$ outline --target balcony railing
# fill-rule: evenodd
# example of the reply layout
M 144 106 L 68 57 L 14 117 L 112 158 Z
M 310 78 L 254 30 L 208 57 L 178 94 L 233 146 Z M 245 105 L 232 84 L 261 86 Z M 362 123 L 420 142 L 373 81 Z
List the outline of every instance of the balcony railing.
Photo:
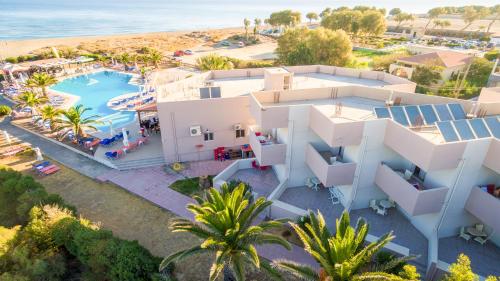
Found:
M 286 157 L 286 144 L 281 144 L 275 139 L 269 139 L 267 133 L 256 128 L 250 128 L 250 132 L 249 141 L 251 147 L 260 165 L 265 166 L 270 165 L 281 164 L 285 163 Z M 259 134 L 261 136 L 256 136 Z
M 395 171 L 386 165 L 382 163 L 377 170 L 375 180 L 376 185 L 381 189 L 402 208 L 408 213 L 414 216 L 439 212 L 442 208 L 449 188 L 445 187 L 433 188 L 426 188 L 416 178 L 412 177 L 408 180 L 405 179 L 403 172 L 399 172 Z
M 363 135 L 364 125 L 364 121 L 338 122 L 327 116 L 317 108 L 313 107 L 310 114 L 310 127 L 317 135 L 321 137 L 323 141 L 332 147 L 346 146 L 351 145 L 360 145 Z
M 420 135 L 416 134 L 409 129 L 390 120 L 388 121 L 384 141 L 385 145 L 389 147 L 413 163 L 425 170 L 435 170 L 456 168 L 461 160 L 463 153 L 465 149 L 466 143 L 462 142 L 446 143 L 438 144 L 426 139 Z
M 486 158 L 484 162 L 484 166 L 485 166 L 499 174 L 500 174 L 500 162 L 498 158 L 500 154 L 500 140 L 494 139 L 493 139 L 490 144 L 490 145 Z
M 252 115 L 255 119 L 258 126 L 264 129 L 283 128 L 288 127 L 289 115 L 289 110 L 288 106 L 263 106 L 255 96 L 250 95 L 250 111 Z M 273 100 L 271 98 L 270 102 Z
M 485 191 L 478 187 L 473 187 L 465 206 L 465 209 L 484 223 L 494 229 L 495 232 L 500 232 L 500 219 L 497 217 L 500 213 L 500 198 L 497 198 Z
M 355 171 L 357 166 L 356 163 L 345 163 L 340 159 L 332 163 L 327 159 L 310 144 L 307 145 L 306 152 L 306 162 L 309 167 L 316 176 L 324 186 L 328 187 L 342 185 L 350 185 L 353 183 Z

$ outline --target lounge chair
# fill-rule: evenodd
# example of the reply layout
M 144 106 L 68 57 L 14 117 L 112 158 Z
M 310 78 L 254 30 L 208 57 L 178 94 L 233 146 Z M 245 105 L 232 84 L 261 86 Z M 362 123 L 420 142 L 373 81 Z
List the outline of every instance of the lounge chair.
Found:
M 470 241 L 471 237 L 472 236 L 468 234 L 465 232 L 465 228 L 463 225 L 460 229 L 459 237 L 467 241 Z
M 32 164 L 32 168 L 35 170 L 39 169 L 43 169 L 42 168 L 50 165 L 50 162 L 48 161 L 44 161 L 44 162 Z
M 57 166 L 55 166 L 50 169 L 48 169 L 42 172 L 41 175 L 45 176 L 53 174 L 60 170 L 61 169 Z
M 108 159 L 113 160 L 118 159 L 118 152 L 116 151 L 108 151 L 110 152 L 105 152 L 105 155 Z

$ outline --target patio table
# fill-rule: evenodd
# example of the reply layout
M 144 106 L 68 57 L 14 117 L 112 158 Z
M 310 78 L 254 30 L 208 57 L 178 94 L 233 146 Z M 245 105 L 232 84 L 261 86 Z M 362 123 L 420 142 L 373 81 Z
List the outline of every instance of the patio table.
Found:
M 486 237 L 489 236 L 485 233 L 481 231 L 479 231 L 474 227 L 467 227 L 466 231 L 470 234 L 477 237 Z
M 388 209 L 392 207 L 391 201 L 390 203 L 388 200 L 381 200 L 379 203 L 379 205 L 385 209 Z

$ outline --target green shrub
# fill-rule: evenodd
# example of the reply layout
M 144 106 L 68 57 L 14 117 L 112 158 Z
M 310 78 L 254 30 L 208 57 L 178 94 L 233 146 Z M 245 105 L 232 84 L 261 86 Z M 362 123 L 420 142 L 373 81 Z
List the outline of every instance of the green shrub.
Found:
M 16 64 L 14 63 L 18 63 L 18 58 L 16 57 L 9 57 L 5 59 L 6 62 Z
M 6 116 L 11 114 L 12 110 L 9 106 L 5 105 L 0 105 L 0 117 Z
M 484 58 L 490 61 L 492 61 L 496 59 L 500 58 L 500 51 L 498 50 L 492 50 L 494 51 L 490 51 L 484 54 Z

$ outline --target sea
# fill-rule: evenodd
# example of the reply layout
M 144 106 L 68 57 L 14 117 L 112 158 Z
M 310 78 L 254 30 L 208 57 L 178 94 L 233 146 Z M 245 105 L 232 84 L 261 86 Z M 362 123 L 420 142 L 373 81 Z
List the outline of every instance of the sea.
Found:
M 231 27 L 242 26 L 243 19 L 267 18 L 274 11 L 289 9 L 300 11 L 304 15 L 308 12 L 320 12 L 326 7 L 332 7 L 364 5 L 382 7 L 388 10 L 395 7 L 414 13 L 424 13 L 431 8 L 437 6 L 492 5 L 494 1 L 488 0 L 438 0 L 400 1 L 388 0 L 212 0 L 0 0 L 0 40 L 15 40 L 45 38 L 136 33 L 170 31 Z

